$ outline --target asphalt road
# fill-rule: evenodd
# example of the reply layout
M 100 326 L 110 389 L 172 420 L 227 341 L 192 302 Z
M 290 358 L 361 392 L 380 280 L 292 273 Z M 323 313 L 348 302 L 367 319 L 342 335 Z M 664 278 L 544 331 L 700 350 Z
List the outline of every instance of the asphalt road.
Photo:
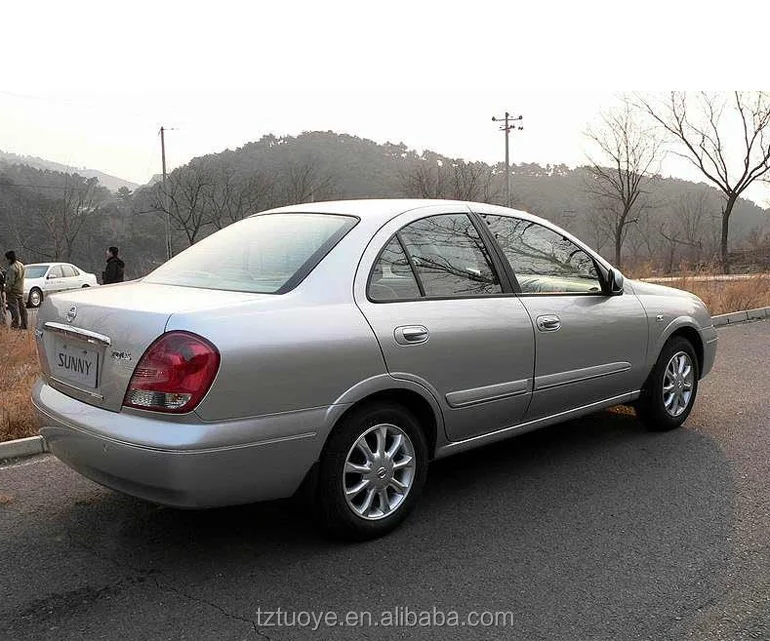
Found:
M 379 541 L 354 545 L 329 542 L 318 534 L 302 502 L 289 501 L 204 512 L 188 512 L 160 508 L 102 489 L 47 456 L 0 468 L 0 639 L 336 639 L 393 639 L 397 638 L 563 640 L 737 640 L 770 638 L 770 364 L 770 321 L 721 328 L 718 360 L 684 429 L 664 434 L 647 433 L 628 413 L 607 412 L 435 463 L 420 508 L 400 530 Z M 458 616 L 459 623 L 471 612 L 512 612 L 503 626 L 322 626 L 316 631 L 297 625 L 326 612 L 379 621 L 383 610 L 406 623 Z M 295 625 L 275 627 L 279 607 Z

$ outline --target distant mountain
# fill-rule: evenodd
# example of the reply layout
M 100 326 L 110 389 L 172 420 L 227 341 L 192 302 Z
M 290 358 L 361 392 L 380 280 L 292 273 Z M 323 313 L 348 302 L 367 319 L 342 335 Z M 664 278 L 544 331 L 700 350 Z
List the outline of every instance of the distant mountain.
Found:
M 98 179 L 100 184 L 110 190 L 115 191 L 122 187 L 126 187 L 131 190 L 135 189 L 140 185 L 105 173 L 97 170 L 69 166 L 37 157 L 29 156 L 23 156 L 6 152 L 0 151 L 0 163 L 15 164 L 23 164 L 39 169 L 55 171 L 63 173 L 76 173 L 86 178 L 90 178 L 94 177 Z

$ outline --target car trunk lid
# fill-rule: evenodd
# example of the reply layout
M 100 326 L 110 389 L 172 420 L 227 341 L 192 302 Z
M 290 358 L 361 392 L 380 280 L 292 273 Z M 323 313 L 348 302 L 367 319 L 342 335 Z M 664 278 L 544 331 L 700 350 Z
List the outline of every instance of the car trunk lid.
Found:
M 204 290 L 176 286 L 131 282 L 126 284 L 61 293 L 46 299 L 40 309 L 36 332 L 36 340 L 43 374 L 49 384 L 63 393 L 95 406 L 114 411 L 120 410 L 131 377 L 144 352 L 165 331 L 169 318 L 176 313 L 214 309 L 255 298 L 254 294 L 226 291 Z

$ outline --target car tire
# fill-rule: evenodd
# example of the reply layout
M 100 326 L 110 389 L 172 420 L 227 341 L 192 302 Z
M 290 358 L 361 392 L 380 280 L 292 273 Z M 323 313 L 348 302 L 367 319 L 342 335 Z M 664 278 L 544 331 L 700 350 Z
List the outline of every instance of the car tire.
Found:
M 80 287 L 83 288 L 87 288 L 91 286 L 88 284 L 84 284 Z
M 424 434 L 413 414 L 400 405 L 392 403 L 380 403 L 362 407 L 345 416 L 332 432 L 320 459 L 316 492 L 316 503 L 321 523 L 327 532 L 336 538 L 355 540 L 374 539 L 390 532 L 405 519 L 417 503 L 427 477 L 428 450 Z
M 42 292 L 39 288 L 35 287 L 30 290 L 28 297 L 27 306 L 31 308 L 35 308 L 39 307 L 42 302 L 43 297 Z
M 688 340 L 679 335 L 669 340 L 664 346 L 653 369 L 643 387 L 641 396 L 635 405 L 637 417 L 652 431 L 667 431 L 681 426 L 688 417 L 696 399 L 700 374 L 698 360 L 692 345 Z

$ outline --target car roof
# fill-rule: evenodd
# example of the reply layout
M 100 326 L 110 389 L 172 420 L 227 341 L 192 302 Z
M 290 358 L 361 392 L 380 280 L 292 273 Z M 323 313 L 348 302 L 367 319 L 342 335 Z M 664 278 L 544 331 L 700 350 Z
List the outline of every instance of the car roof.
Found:
M 402 199 L 355 199 L 313 202 L 286 206 L 260 212 L 254 215 L 281 213 L 323 213 L 347 215 L 354 215 L 369 220 L 378 219 L 384 222 L 399 214 L 416 209 L 445 205 L 478 206 L 490 207 L 489 204 L 447 199 L 426 199 L 404 198 Z M 501 213 L 513 214 L 537 220 L 538 218 L 525 212 L 508 208 L 499 208 Z
M 47 262 L 45 263 L 29 263 L 25 264 L 26 269 L 27 268 L 35 266 L 43 267 L 47 267 L 59 265 L 63 265 L 76 266 L 71 263 L 63 262 Z

